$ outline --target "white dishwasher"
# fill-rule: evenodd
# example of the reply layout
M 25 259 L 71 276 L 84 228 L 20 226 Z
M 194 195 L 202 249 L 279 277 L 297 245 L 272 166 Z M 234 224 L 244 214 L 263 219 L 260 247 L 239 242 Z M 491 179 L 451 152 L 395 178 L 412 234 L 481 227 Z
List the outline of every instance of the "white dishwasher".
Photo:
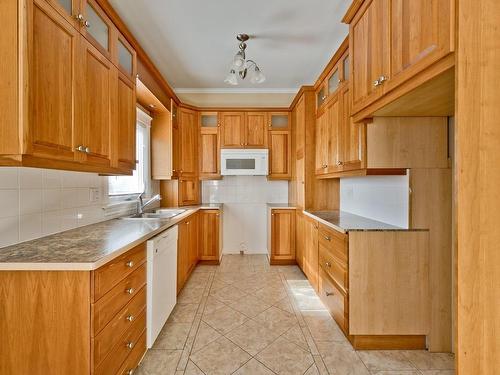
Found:
M 177 275 L 177 251 L 178 227 L 174 226 L 158 235 L 147 242 L 147 347 L 151 348 L 174 307 L 176 303 Z

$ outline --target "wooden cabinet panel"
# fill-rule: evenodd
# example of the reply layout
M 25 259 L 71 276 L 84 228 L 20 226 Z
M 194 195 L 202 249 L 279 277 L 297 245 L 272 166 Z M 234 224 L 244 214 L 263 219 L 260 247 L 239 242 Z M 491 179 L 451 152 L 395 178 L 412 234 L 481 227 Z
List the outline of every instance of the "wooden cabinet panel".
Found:
M 316 149 L 315 164 L 316 174 L 325 174 L 328 167 L 327 161 L 328 159 L 328 113 L 325 109 L 319 113 L 316 122 Z
M 188 218 L 186 224 L 188 226 L 189 244 L 189 248 L 188 255 L 189 253 L 188 270 L 188 274 L 193 270 L 197 263 L 199 258 L 199 214 L 195 213 Z
M 348 335 L 349 329 L 349 318 L 348 311 L 349 313 L 348 296 L 342 293 L 324 270 L 320 267 L 319 274 L 319 294 L 320 298 L 326 306 L 334 319 L 346 335 Z
M 172 116 L 170 111 L 166 110 L 165 112 L 159 113 L 154 113 L 151 125 L 151 169 L 152 179 L 157 180 L 166 180 L 174 177 L 173 166 L 173 153 L 174 147 L 178 149 L 178 145 L 174 146 L 173 141 Z M 178 132 L 178 127 L 176 131 Z
M 30 88 L 29 93 L 29 109 L 28 140 L 26 153 L 46 158 L 70 161 L 75 159 L 73 139 L 75 128 L 75 99 L 77 95 L 76 60 L 79 60 L 79 37 L 77 31 L 58 13 L 54 10 L 43 0 L 34 0 L 29 15 L 29 41 L 28 48 L 30 60 L 29 71 Z
M 419 71 L 448 54 L 454 47 L 451 36 L 453 23 L 452 0 L 423 0 L 417 1 L 407 0 L 391 1 L 391 81 L 406 79 L 399 75 L 404 72 L 406 77 L 411 77 Z
M 180 176 L 184 176 L 189 177 L 198 175 L 198 125 L 196 112 L 182 108 L 179 111 L 180 147 Z
M 304 226 L 305 247 L 304 248 L 304 267 L 303 269 L 311 284 L 318 291 L 318 269 L 319 265 L 318 256 L 318 223 L 314 220 L 308 217 L 305 217 Z
M 200 227 L 201 234 L 200 239 L 200 260 L 207 261 L 219 261 L 220 255 L 220 210 L 200 210 L 200 218 L 201 222 Z
M 272 130 L 285 130 L 290 129 L 291 125 L 290 113 L 288 112 L 268 112 L 267 117 L 268 127 Z
M 263 112 L 247 112 L 245 117 L 244 138 L 244 144 L 245 148 L 267 148 L 267 131 L 268 127 L 267 122 L 267 113 Z
M 295 210 L 289 209 L 273 209 L 271 213 L 271 261 L 295 261 Z
M 367 0 L 350 25 L 350 56 L 352 63 L 352 68 L 351 77 L 353 93 L 353 105 L 356 111 L 371 103 L 383 94 L 383 84 L 375 84 L 376 80 L 383 76 L 388 80 L 390 73 L 390 0 Z
M 339 143 L 339 160 L 342 166 L 342 171 L 362 169 L 363 163 L 363 151 L 362 147 L 364 146 L 362 137 L 364 133 L 364 124 L 354 123 L 351 117 L 351 110 L 352 104 L 350 96 L 350 90 L 349 85 L 345 85 L 341 90 L 339 94 L 340 98 L 341 112 L 340 117 L 341 125 Z
M 135 84 L 131 83 L 122 73 L 118 73 L 116 107 L 115 117 L 118 122 L 114 124 L 117 133 L 114 140 L 113 153 L 113 166 L 126 171 L 134 170 L 136 166 L 136 101 Z
M 112 83 L 116 68 L 97 49 L 81 37 L 81 52 L 79 64 L 80 71 L 78 84 L 80 99 L 77 108 L 78 131 L 75 136 L 76 142 L 76 147 L 82 146 L 87 150 L 79 153 L 83 161 L 87 164 L 110 166 L 111 162 L 111 131 L 113 98 L 116 94 L 116 86 Z
M 128 375 L 133 374 L 134 371 L 143 357 L 146 350 L 146 332 L 144 332 L 138 340 L 137 343 L 130 354 L 124 362 L 117 373 L 121 375 Z
M 305 233 L 306 220 L 305 216 L 301 211 L 297 211 L 296 216 L 296 256 L 295 256 L 297 264 L 304 273 L 305 273 L 304 267 L 305 253 L 306 242 Z
M 269 131 L 269 172 L 268 179 L 289 179 L 291 175 L 291 143 L 290 131 L 285 130 L 281 131 L 271 130 L 273 131 Z
M 219 135 L 218 128 L 201 128 L 200 133 L 200 143 L 199 150 L 200 168 L 199 173 L 200 179 L 207 179 L 220 178 L 220 158 Z
M 181 177 L 178 182 L 179 184 L 179 206 L 195 205 L 200 203 L 200 182 L 197 177 Z
M 245 112 L 224 112 L 220 114 L 222 131 L 221 134 L 221 148 L 243 148 L 244 144 L 245 118 Z
M 177 265 L 177 293 L 179 293 L 184 285 L 187 279 L 188 272 L 189 266 L 189 249 L 190 245 L 189 232 L 189 227 L 187 224 L 187 220 L 185 220 L 178 225 L 178 242 Z
M 116 36 L 117 31 L 112 21 L 105 13 L 98 4 L 96 0 L 82 0 L 81 12 L 83 16 L 84 20 L 82 23 L 81 31 L 85 38 L 110 61 L 117 63 L 116 48 Z
M 172 100 L 172 177 L 176 178 L 180 175 L 181 165 L 181 142 L 180 138 L 179 117 L 179 109 Z

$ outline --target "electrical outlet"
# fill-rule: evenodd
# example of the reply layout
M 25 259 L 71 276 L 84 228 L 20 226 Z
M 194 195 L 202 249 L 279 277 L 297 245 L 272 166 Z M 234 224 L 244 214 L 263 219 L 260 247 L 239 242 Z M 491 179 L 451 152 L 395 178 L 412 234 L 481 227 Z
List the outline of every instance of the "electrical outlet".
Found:
M 90 188 L 89 191 L 89 197 L 90 203 L 98 203 L 100 200 L 100 192 L 99 188 Z

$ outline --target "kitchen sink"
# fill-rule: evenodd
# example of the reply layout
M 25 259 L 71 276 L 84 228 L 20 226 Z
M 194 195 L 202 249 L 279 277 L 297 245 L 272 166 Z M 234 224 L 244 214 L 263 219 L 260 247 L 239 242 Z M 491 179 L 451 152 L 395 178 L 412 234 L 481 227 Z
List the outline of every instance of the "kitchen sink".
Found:
M 133 215 L 135 216 L 120 218 L 123 220 L 160 220 L 169 219 L 186 212 L 186 209 L 159 209 L 154 212 L 150 212 L 139 214 Z

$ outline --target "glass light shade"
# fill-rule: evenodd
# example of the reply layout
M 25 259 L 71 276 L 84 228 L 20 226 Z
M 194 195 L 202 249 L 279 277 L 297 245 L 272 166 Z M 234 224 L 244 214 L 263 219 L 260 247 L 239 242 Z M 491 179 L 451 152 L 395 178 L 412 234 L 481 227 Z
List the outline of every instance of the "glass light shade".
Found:
M 232 67 L 235 71 L 239 71 L 244 69 L 245 65 L 245 60 L 243 55 L 241 51 L 234 56 Z
M 251 83 L 255 84 L 259 84 L 264 82 L 266 79 L 266 77 L 264 75 L 257 66 L 256 66 L 252 76 L 251 79 Z
M 235 70 L 231 70 L 228 74 L 224 80 L 225 83 L 232 85 L 237 85 L 238 83 Z

